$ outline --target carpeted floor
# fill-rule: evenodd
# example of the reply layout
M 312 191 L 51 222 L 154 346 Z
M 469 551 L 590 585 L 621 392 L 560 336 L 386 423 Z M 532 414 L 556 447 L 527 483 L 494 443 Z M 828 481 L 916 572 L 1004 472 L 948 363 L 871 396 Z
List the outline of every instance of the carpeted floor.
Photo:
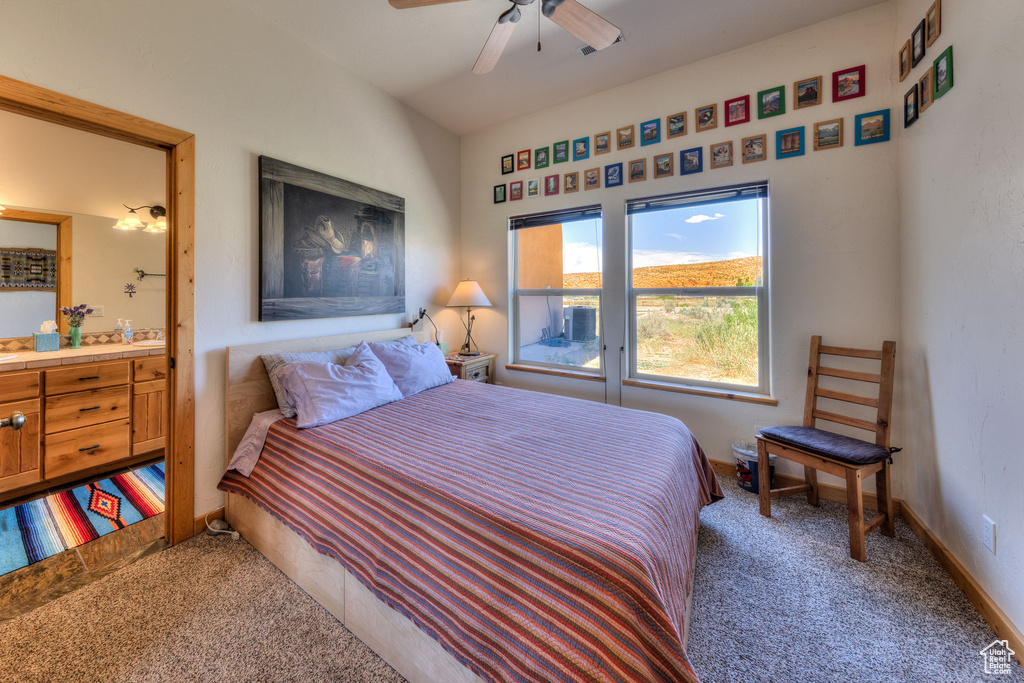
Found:
M 868 565 L 848 558 L 845 507 L 825 501 L 822 510 L 813 510 L 797 497 L 776 503 L 774 520 L 757 515 L 757 498 L 723 479 L 728 498 L 702 512 L 695 609 L 690 637 L 690 655 L 703 683 L 734 681 L 817 682 L 837 681 L 984 681 L 979 651 L 994 639 L 993 633 L 902 522 L 895 541 L 873 534 L 868 541 Z M 0 626 L 0 681 L 401 681 L 400 677 L 246 543 L 203 535 L 150 557 Z M 999 681 L 1024 681 L 1019 666 L 1011 676 L 998 676 Z

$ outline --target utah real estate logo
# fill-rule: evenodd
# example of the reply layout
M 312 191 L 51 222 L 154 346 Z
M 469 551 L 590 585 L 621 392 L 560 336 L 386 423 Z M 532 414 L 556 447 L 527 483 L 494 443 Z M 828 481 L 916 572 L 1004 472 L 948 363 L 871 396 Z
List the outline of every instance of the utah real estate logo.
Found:
M 1013 656 L 1015 652 L 1009 648 L 1007 640 L 999 640 L 997 639 L 978 653 L 984 658 L 984 672 L 987 674 L 1010 674 L 1012 669 L 1010 669 Z

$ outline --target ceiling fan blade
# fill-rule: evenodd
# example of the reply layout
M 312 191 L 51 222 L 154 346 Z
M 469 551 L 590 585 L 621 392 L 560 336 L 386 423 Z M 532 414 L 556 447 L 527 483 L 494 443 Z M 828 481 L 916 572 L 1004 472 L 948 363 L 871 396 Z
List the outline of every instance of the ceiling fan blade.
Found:
M 427 6 L 457 2 L 461 2 L 466 0 L 388 0 L 389 4 L 396 9 L 406 9 Z
M 601 50 L 613 44 L 620 34 L 620 29 L 574 0 L 566 0 L 556 8 L 550 18 L 561 27 L 596 50 Z
M 509 12 L 504 13 L 497 21 L 488 37 L 472 70 L 473 74 L 482 74 L 490 72 L 495 67 L 521 16 L 517 7 L 513 7 Z

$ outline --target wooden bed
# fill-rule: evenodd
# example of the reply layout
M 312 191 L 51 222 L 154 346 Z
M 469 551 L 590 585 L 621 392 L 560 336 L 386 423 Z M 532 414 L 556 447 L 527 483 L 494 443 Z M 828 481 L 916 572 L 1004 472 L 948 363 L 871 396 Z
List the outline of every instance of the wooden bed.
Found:
M 481 681 L 479 676 L 467 668 L 410 620 L 380 600 L 334 559 L 320 553 L 295 532 L 257 505 L 241 496 L 226 492 L 225 509 L 226 519 L 244 538 L 411 683 Z M 387 341 L 410 335 L 408 328 L 229 347 L 227 351 L 226 395 L 226 462 L 230 459 L 255 413 L 275 408 L 277 403 L 261 358 L 265 354 L 329 350 L 357 345 L 361 341 Z M 683 638 L 684 645 L 688 633 L 693 591 L 686 598 L 687 607 Z M 426 332 L 413 333 L 419 342 L 426 340 Z

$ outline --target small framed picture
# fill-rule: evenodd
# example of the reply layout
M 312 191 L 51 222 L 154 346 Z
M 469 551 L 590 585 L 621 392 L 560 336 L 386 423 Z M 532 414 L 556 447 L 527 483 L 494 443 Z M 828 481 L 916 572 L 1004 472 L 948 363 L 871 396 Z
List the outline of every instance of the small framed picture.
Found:
M 646 180 L 646 158 L 642 158 L 636 160 L 630 161 L 628 166 L 629 170 L 629 182 L 632 183 Z
M 711 146 L 711 168 L 719 168 L 733 166 L 733 145 L 732 141 L 715 144 Z
M 569 161 L 569 140 L 554 143 L 552 152 L 553 156 L 553 163 L 563 163 Z
M 499 185 L 495 185 L 493 189 L 493 201 L 495 204 L 502 203 L 506 201 L 506 184 L 501 184 Z
M 865 65 L 858 66 L 838 71 L 833 73 L 833 103 L 864 96 L 866 91 Z
M 517 157 L 517 171 L 528 170 L 531 168 L 531 150 L 528 149 L 518 152 Z
M 595 155 L 607 153 L 611 151 L 610 144 L 610 131 L 602 133 L 594 135 L 594 153 Z
M 859 146 L 887 141 L 890 139 L 890 109 L 885 109 L 857 115 L 855 119 L 856 130 L 855 135 L 855 146 Z
M 541 148 L 537 148 L 534 153 L 534 168 L 539 169 L 548 167 L 550 162 L 549 153 L 549 147 L 543 147 Z
M 908 39 L 900 50 L 899 53 L 899 81 L 902 82 L 910 72 L 911 70 L 910 56 L 911 44 L 910 40 Z
M 545 196 L 555 195 L 559 194 L 559 185 L 560 177 L 558 173 L 544 177 L 544 192 Z
M 604 174 L 605 178 L 604 183 L 606 188 L 622 185 L 623 181 L 622 174 L 623 168 L 623 164 L 621 162 L 614 164 L 606 165 L 604 169 Z
M 579 172 L 564 173 L 564 178 L 563 193 L 571 193 L 578 192 L 579 188 Z
M 933 81 L 934 77 L 934 67 L 930 66 L 925 72 L 919 80 L 919 111 L 923 112 L 932 104 L 934 97 L 934 85 Z
M 575 139 L 573 142 L 573 161 L 583 160 L 589 158 L 589 137 Z
M 713 104 L 697 108 L 695 111 L 696 131 L 700 132 L 713 129 L 717 127 L 717 104 Z
M 536 197 L 540 195 L 540 178 L 535 178 L 533 179 L 527 179 L 527 197 Z
M 930 47 L 941 33 L 941 0 L 935 0 L 925 15 L 926 26 L 925 37 L 925 46 Z
M 925 56 L 925 36 L 926 20 L 922 19 L 912 33 L 911 42 L 911 66 L 916 67 Z
M 919 118 L 919 101 L 918 84 L 914 83 L 910 90 L 904 96 L 904 128 L 911 126 Z
M 702 147 L 697 147 L 680 151 L 680 175 L 687 175 L 702 172 L 703 168 Z
M 815 122 L 814 129 L 813 150 L 817 151 L 842 147 L 843 143 L 843 118 L 816 123 Z
M 776 87 L 761 91 L 757 93 L 758 117 L 760 119 L 767 118 L 783 114 L 785 113 L 785 86 L 781 85 Z
M 515 157 L 512 153 L 501 157 L 501 171 L 502 175 L 510 174 L 515 171 Z
M 727 100 L 724 104 L 725 118 L 725 126 L 730 126 L 749 122 L 750 118 L 750 98 L 748 94 L 731 100 Z
M 822 76 L 819 76 L 794 82 L 794 109 L 798 109 L 821 104 Z
M 523 199 L 523 181 L 520 180 L 510 183 L 509 188 L 509 197 L 510 201 L 515 201 Z
M 742 164 L 751 163 L 765 160 L 767 158 L 766 153 L 766 135 L 763 134 L 758 136 L 747 137 L 742 140 L 742 153 L 743 151 Z
M 653 158 L 654 179 L 670 177 L 674 175 L 674 153 L 669 153 L 657 155 Z
M 937 99 L 941 97 L 952 88 L 954 83 L 953 78 L 953 47 L 951 45 L 934 60 L 933 65 L 934 72 L 933 81 L 933 99 Z
M 669 139 L 686 135 L 687 131 L 686 126 L 686 111 L 666 116 L 666 134 Z
M 634 143 L 634 128 L 633 124 L 628 126 L 617 129 L 616 133 L 617 137 L 617 149 L 620 150 L 633 147 Z
M 643 122 L 641 125 L 641 146 L 659 143 L 661 140 L 661 118 Z
M 801 126 L 788 129 L 782 130 L 776 132 L 776 159 L 781 159 L 805 155 L 804 145 L 805 128 Z
M 584 187 L 584 191 L 596 189 L 599 189 L 601 185 L 601 172 L 600 168 L 591 168 L 593 169 L 588 169 L 583 172 Z

